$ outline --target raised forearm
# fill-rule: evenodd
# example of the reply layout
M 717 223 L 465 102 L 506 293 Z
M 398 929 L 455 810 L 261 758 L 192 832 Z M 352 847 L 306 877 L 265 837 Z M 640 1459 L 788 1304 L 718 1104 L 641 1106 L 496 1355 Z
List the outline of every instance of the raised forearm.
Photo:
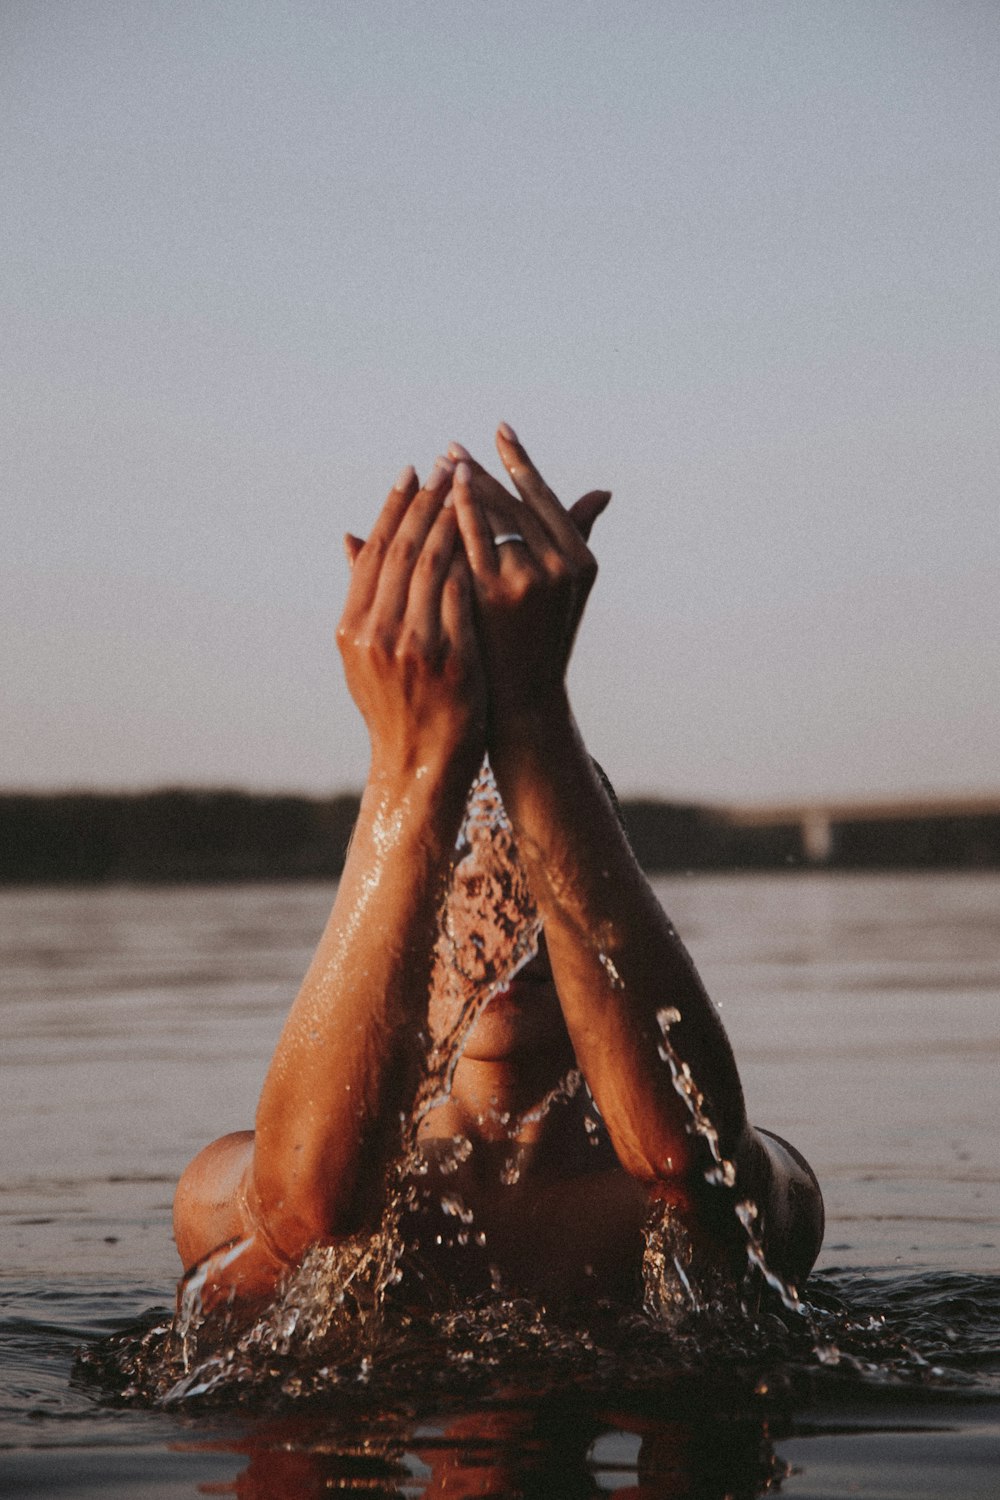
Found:
M 500 427 L 497 447 L 521 499 L 518 503 L 463 462 L 455 472 L 455 505 L 476 593 L 490 695 L 489 753 L 543 922 L 554 977 L 574 1048 L 624 1166 L 634 1175 L 652 1182 L 694 1185 L 707 1152 L 691 1133 L 700 1090 L 724 1154 L 742 1150 L 747 1125 L 738 1075 L 723 1028 L 682 945 L 639 868 L 575 728 L 564 685 L 573 640 L 597 567 L 575 515 L 564 509 L 510 429 Z
M 738 1153 L 747 1128 L 742 1093 L 733 1056 L 721 1022 L 683 946 L 636 861 L 582 743 L 564 698 L 528 720 L 498 725 L 491 742 L 491 758 L 544 925 L 549 954 L 567 1025 L 581 1066 L 624 1165 L 634 1175 L 650 1181 L 679 1183 L 712 1163 L 706 1142 L 698 1143 L 691 1110 L 671 1071 L 669 1053 L 688 1065 L 695 1090 L 704 1096 L 704 1112 L 718 1132 L 720 1153 L 727 1159 Z
M 369 780 L 332 915 L 284 1028 L 267 1075 L 258 1108 L 252 1182 L 253 1206 L 276 1244 L 292 1258 L 311 1241 L 353 1232 L 377 1215 L 386 1160 L 399 1145 L 401 1112 L 410 1104 L 422 1057 L 435 912 L 454 844 L 469 779 L 464 764 L 406 779 L 375 773 Z
M 403 470 L 366 543 L 353 547 L 352 578 L 338 633 L 347 684 L 368 726 L 373 759 L 357 826 L 329 925 L 284 1029 L 260 1099 L 249 1206 L 283 1253 L 295 1257 L 311 1240 L 354 1232 L 372 1221 L 381 1205 L 385 1157 L 398 1145 L 400 1112 L 410 1100 L 419 1065 L 437 903 L 470 782 L 483 751 L 483 686 L 471 614 L 467 569 L 454 555 L 455 515 L 443 503 L 450 471 L 439 466 L 420 491 L 412 469 Z

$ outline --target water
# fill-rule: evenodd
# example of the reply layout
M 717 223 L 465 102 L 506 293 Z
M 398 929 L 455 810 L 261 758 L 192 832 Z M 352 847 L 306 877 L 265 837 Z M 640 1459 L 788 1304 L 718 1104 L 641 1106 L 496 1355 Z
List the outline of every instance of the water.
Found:
M 10 892 L 0 895 L 4 1037 L 2 1061 L 3 1394 L 0 1409 L 0 1478 L 9 1494 L 310 1496 L 336 1489 L 384 1495 L 759 1495 L 777 1483 L 788 1496 L 994 1496 L 1000 1464 L 1000 1203 L 996 1121 L 1000 1118 L 1000 929 L 996 875 L 727 878 L 661 881 L 659 891 L 722 1009 L 743 1073 L 751 1117 L 797 1143 L 817 1168 L 826 1196 L 829 1226 L 817 1273 L 807 1288 L 816 1341 L 768 1314 L 756 1330 L 678 1329 L 668 1338 L 643 1323 L 565 1327 L 525 1304 L 458 1310 L 370 1353 L 353 1349 L 321 1396 L 296 1400 L 294 1359 L 248 1404 L 226 1394 L 153 1407 L 112 1395 L 100 1369 L 74 1373 L 74 1352 L 141 1320 L 163 1327 L 178 1268 L 168 1231 L 171 1189 L 184 1162 L 209 1138 L 249 1123 L 271 1048 L 333 898 L 330 886 Z

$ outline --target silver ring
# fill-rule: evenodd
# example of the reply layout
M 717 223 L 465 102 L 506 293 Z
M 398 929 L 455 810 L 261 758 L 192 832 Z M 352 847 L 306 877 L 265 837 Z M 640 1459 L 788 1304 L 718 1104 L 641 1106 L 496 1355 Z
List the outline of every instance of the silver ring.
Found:
M 507 543 L 525 543 L 525 538 L 520 533 L 514 532 L 509 532 L 498 535 L 493 538 L 494 544 L 497 548 Z

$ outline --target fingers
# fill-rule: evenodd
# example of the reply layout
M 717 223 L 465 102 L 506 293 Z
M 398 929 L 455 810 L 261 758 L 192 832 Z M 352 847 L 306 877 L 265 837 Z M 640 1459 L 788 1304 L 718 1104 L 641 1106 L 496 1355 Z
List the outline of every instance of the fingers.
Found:
M 407 646 L 416 648 L 428 656 L 436 654 L 443 634 L 447 634 L 443 613 L 443 594 L 445 583 L 453 568 L 457 535 L 457 522 L 454 508 L 441 505 L 428 530 L 412 571 L 402 632 Z
M 352 559 L 350 543 L 345 538 L 345 547 L 352 570 L 344 616 L 364 613 L 370 608 L 375 596 L 384 559 L 399 526 L 418 490 L 417 475 L 411 464 L 400 472 L 367 539 Z
M 439 515 L 454 500 L 458 527 L 473 576 L 482 579 L 505 577 L 511 581 L 526 569 L 560 570 L 562 556 L 572 563 L 594 565 L 586 544 L 594 524 L 611 499 L 609 491 L 591 491 L 566 510 L 546 484 L 510 427 L 502 423 L 497 435 L 498 450 L 521 498 L 515 498 L 458 443 L 450 444 L 447 458 L 439 458 L 422 489 L 411 465 L 401 471 L 367 540 L 348 533 L 343 542 L 352 576 L 346 613 L 356 617 L 373 610 L 383 628 L 392 633 L 407 612 L 412 594 L 419 631 L 427 632 L 441 602 L 445 578 L 460 576 L 440 551 L 449 523 L 434 538 L 433 553 L 420 564 L 424 576 L 417 583 L 416 570 Z M 523 536 L 524 544 L 513 542 L 496 547 L 494 538 L 507 532 Z M 449 596 L 467 583 L 448 588 Z M 449 547 L 454 548 L 453 525 Z
M 588 542 L 594 524 L 607 507 L 612 497 L 610 491 L 596 490 L 584 495 L 570 506 L 568 514 L 584 540 Z
M 464 547 L 474 579 L 487 582 L 528 568 L 536 573 L 535 565 L 552 547 L 551 539 L 528 506 L 511 495 L 485 472 L 462 461 L 458 466 L 453 491 Z M 514 534 L 523 538 L 523 542 L 508 542 L 498 548 L 494 540 L 497 535 Z
M 490 487 L 481 484 L 478 476 L 473 476 L 473 493 L 483 500 L 487 521 L 494 536 L 507 533 L 519 534 L 524 537 L 530 554 L 540 560 L 553 550 L 553 539 L 531 508 L 494 481 Z
M 471 579 L 466 558 L 460 551 L 453 554 L 444 584 L 440 608 L 441 642 L 445 649 L 456 655 L 463 655 L 475 649 L 475 633 L 473 611 Z
M 555 543 L 570 558 L 581 561 L 587 549 L 582 534 L 558 499 L 542 478 L 511 427 L 504 421 L 497 431 L 497 449 L 516 489 L 525 503 L 544 526 Z
M 483 504 L 472 493 L 473 470 L 469 462 L 463 459 L 457 465 L 453 481 L 452 493 L 457 520 L 468 562 L 475 576 L 487 578 L 496 576 L 499 569 L 499 561 L 493 539 L 493 532 L 488 522 Z
M 405 614 L 414 570 L 429 532 L 442 508 L 452 480 L 453 465 L 446 460 L 439 459 L 421 490 L 414 495 L 385 552 L 374 600 L 375 616 L 383 630 L 393 631 Z
M 526 509 L 521 501 L 511 495 L 485 468 L 472 458 L 461 444 L 453 443 L 449 446 L 448 455 L 457 462 L 466 462 L 471 470 L 471 486 L 474 495 L 484 507 L 487 524 L 493 533 L 515 530 L 522 531 L 521 518 Z M 533 525 L 537 543 L 547 542 L 547 534 L 528 511 L 529 525 Z
M 485 503 L 488 520 L 496 531 L 512 528 L 515 520 L 520 524 L 521 510 L 513 517 L 508 507 L 519 505 L 495 478 L 458 442 L 451 442 L 448 448 L 448 457 L 454 461 L 468 463 L 472 471 L 473 489 Z M 587 541 L 595 522 L 606 508 L 612 498 L 611 491 L 595 490 L 585 494 L 570 507 L 567 513 L 581 536 Z M 547 533 L 539 526 L 538 535 L 547 537 Z M 504 424 L 508 433 L 513 430 Z

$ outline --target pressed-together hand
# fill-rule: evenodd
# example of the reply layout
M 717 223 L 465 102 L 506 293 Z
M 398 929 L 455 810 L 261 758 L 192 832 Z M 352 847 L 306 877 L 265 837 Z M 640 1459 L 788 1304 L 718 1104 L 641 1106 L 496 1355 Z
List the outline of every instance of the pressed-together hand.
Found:
M 337 634 L 348 686 L 368 726 L 376 766 L 405 774 L 426 763 L 441 764 L 458 755 L 477 765 L 485 739 L 485 682 L 473 619 L 469 570 L 457 542 L 456 513 L 444 504 L 451 481 L 451 466 L 438 464 L 422 490 L 411 466 L 403 471 L 366 542 L 346 540 L 352 571 L 348 596 Z
M 576 631 L 598 568 L 586 540 L 593 524 L 610 500 L 609 491 L 591 491 L 567 510 L 548 487 L 511 429 L 504 424 L 497 434 L 498 451 L 521 499 L 514 498 L 456 444 L 449 450 L 458 460 L 452 494 L 475 592 L 477 616 L 487 668 L 491 727 L 509 726 L 559 700 Z

